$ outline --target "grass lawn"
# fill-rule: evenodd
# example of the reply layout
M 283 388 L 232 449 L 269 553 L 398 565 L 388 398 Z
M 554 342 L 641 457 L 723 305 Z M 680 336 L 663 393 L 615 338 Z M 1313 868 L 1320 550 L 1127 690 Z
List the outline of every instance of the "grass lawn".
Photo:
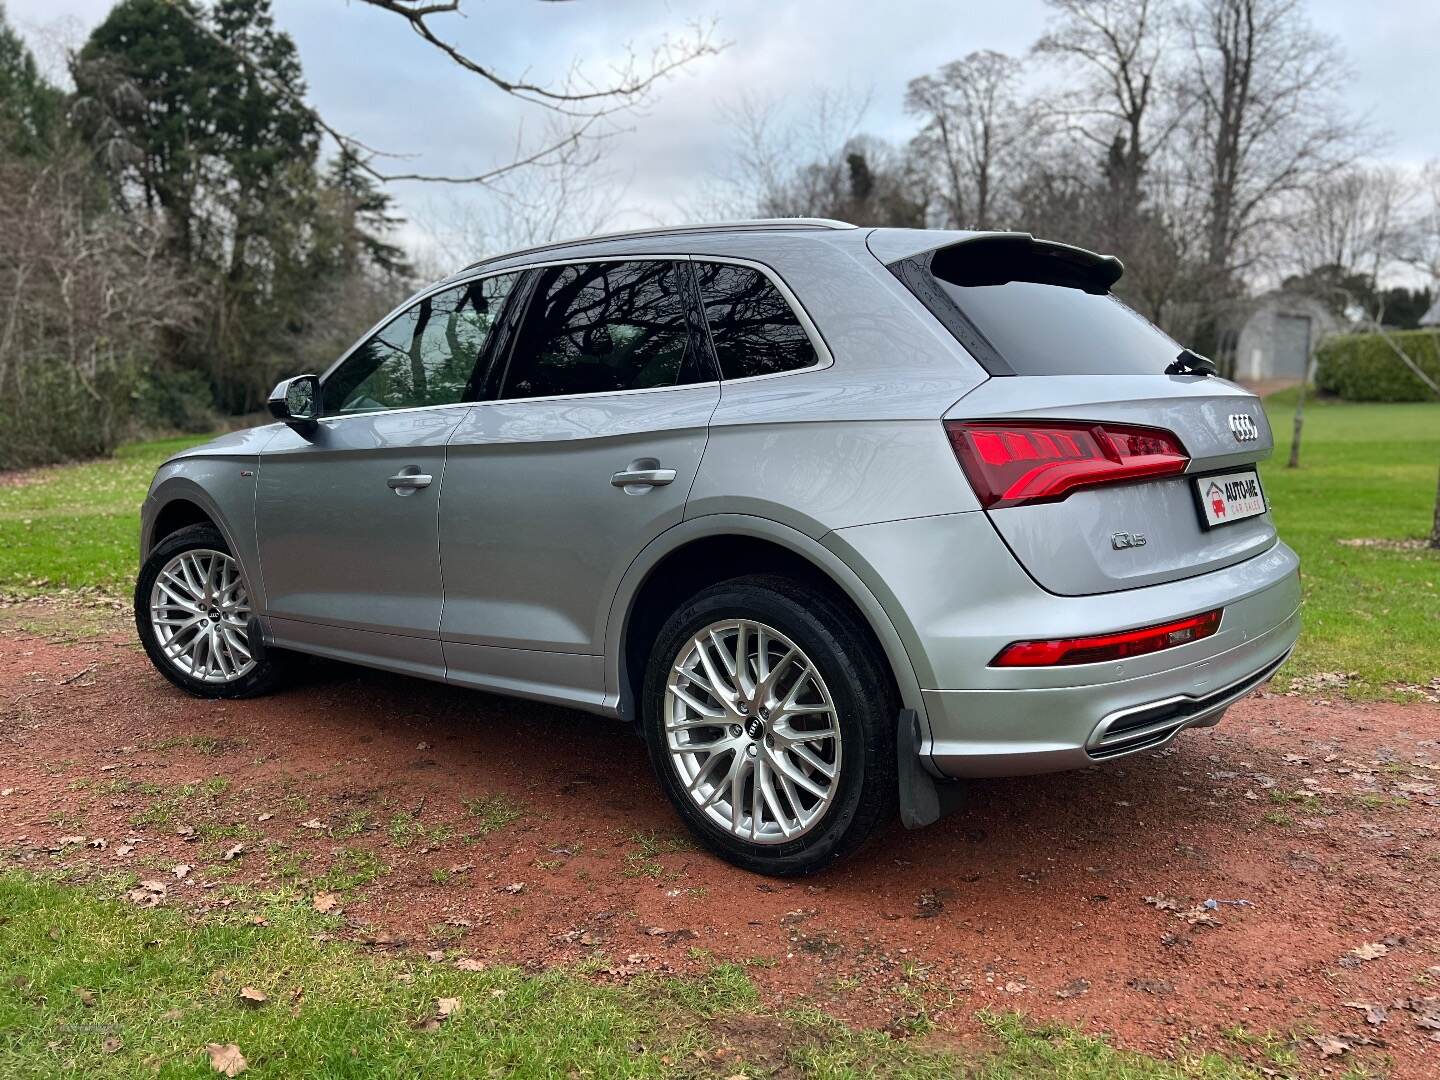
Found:
M 1266 399 L 1278 448 L 1261 473 L 1282 535 L 1302 556 L 1305 596 L 1305 626 L 1298 651 L 1282 676 L 1307 676 L 1322 672 L 1357 673 L 1342 691 L 1353 697 L 1405 697 L 1395 686 L 1425 684 L 1440 674 L 1440 554 L 1428 550 L 1344 545 L 1343 540 L 1414 541 L 1428 534 L 1440 461 L 1440 404 L 1355 405 L 1311 400 L 1308 408 L 1301 470 L 1286 469 L 1295 391 Z M 173 452 L 200 440 L 184 438 L 126 446 L 113 459 L 31 472 L 18 484 L 0 484 L 0 593 L 46 593 L 61 588 L 95 588 L 123 596 L 130 592 L 137 563 L 138 508 L 155 467 Z
M 1405 697 L 1392 688 L 1400 684 L 1424 684 L 1440 675 L 1440 552 L 1421 547 L 1349 546 L 1343 540 L 1417 541 L 1429 536 L 1440 468 L 1440 404 L 1351 404 L 1311 399 L 1306 405 L 1300 469 L 1287 469 L 1296 392 L 1292 390 L 1266 398 L 1265 405 L 1277 439 L 1275 455 L 1262 469 L 1262 478 L 1281 535 L 1301 556 L 1304 597 L 1304 628 L 1297 652 L 1280 679 L 1331 671 L 1359 675 L 1342 691 L 1352 697 Z
M 984 1016 L 985 1044 L 962 1058 L 927 1041 L 856 1031 L 813 1012 L 767 1012 L 742 968 L 718 964 L 704 978 L 601 981 L 579 969 L 528 975 L 512 968 L 460 971 L 450 956 L 440 962 L 410 953 L 381 955 L 344 942 L 341 918 L 317 913 L 300 895 L 238 895 L 235 904 L 195 920 L 169 905 L 147 910 L 113 898 L 127 883 L 63 885 L 47 875 L 0 871 L 0 1077 L 215 1077 L 207 1045 L 236 1047 L 246 1061 L 245 1077 L 726 1077 L 971 1076 L 989 1080 L 1053 1077 L 1128 1080 L 1258 1078 L 1261 1074 L 1214 1056 L 1164 1064 L 1061 1028 L 1032 1028 L 1015 1016 Z M 243 988 L 257 990 L 264 1000 L 243 1001 Z
M 157 466 L 175 452 L 207 440 L 210 436 L 190 436 L 123 446 L 113 458 L 29 471 L 18 485 L 0 481 L 0 593 L 48 593 L 60 588 L 95 588 L 125 596 L 132 590 L 138 565 L 139 508 Z

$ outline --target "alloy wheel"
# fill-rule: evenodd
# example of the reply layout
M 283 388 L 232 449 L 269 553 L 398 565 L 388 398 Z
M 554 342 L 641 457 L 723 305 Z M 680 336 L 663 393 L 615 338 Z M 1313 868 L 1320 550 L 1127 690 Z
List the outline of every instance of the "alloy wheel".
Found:
M 724 620 L 702 628 L 680 650 L 667 679 L 664 704 L 665 739 L 671 762 L 687 795 L 715 826 L 744 841 L 766 845 L 790 842 L 815 827 L 837 797 L 842 761 L 841 733 L 833 699 L 817 667 L 799 646 L 775 629 L 752 620 Z
M 184 551 L 167 562 L 156 577 L 150 596 L 150 621 L 158 646 L 169 663 L 185 675 L 207 683 L 230 683 L 243 677 L 253 669 L 256 663 L 249 645 L 247 622 L 251 613 L 247 591 L 236 560 L 224 552 L 203 548 Z

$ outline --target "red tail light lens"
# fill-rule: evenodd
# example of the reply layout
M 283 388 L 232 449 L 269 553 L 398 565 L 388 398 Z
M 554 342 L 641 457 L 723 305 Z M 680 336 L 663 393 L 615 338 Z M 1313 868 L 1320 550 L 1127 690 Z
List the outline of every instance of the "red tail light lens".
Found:
M 991 667 L 1044 667 L 1104 662 L 1142 655 L 1193 642 L 1213 635 L 1219 627 L 1223 609 L 1218 609 L 1170 623 L 1112 634 L 1062 639 L 1015 642 L 1005 647 L 992 661 Z
M 1162 429 L 1081 422 L 947 421 L 944 426 L 958 459 L 985 509 L 1060 500 L 1080 488 L 1182 473 L 1190 459 L 1176 436 Z

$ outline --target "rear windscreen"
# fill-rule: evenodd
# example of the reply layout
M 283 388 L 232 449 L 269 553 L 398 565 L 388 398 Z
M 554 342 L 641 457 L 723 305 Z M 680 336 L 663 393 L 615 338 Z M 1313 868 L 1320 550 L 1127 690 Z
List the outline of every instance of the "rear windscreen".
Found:
M 891 269 L 992 375 L 1038 375 L 1159 374 L 1176 359 L 1182 348 L 1161 330 L 1092 281 L 1095 291 L 1084 291 L 1085 281 L 1061 284 L 1040 280 L 1009 280 L 1002 283 L 958 284 L 946 277 L 983 278 L 985 273 L 964 272 L 953 259 L 942 265 L 925 255 L 891 265 Z M 964 270 L 985 269 L 983 242 L 975 244 L 974 261 Z M 1037 271 L 1027 276 L 1044 277 Z

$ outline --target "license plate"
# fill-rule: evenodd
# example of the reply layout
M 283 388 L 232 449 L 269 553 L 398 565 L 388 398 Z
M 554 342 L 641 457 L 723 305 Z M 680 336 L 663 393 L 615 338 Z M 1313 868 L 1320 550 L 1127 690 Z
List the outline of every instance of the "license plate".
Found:
M 1267 506 L 1256 469 L 1248 469 L 1229 473 L 1198 477 L 1194 481 L 1204 524 L 1207 529 L 1258 516 L 1266 512 Z

